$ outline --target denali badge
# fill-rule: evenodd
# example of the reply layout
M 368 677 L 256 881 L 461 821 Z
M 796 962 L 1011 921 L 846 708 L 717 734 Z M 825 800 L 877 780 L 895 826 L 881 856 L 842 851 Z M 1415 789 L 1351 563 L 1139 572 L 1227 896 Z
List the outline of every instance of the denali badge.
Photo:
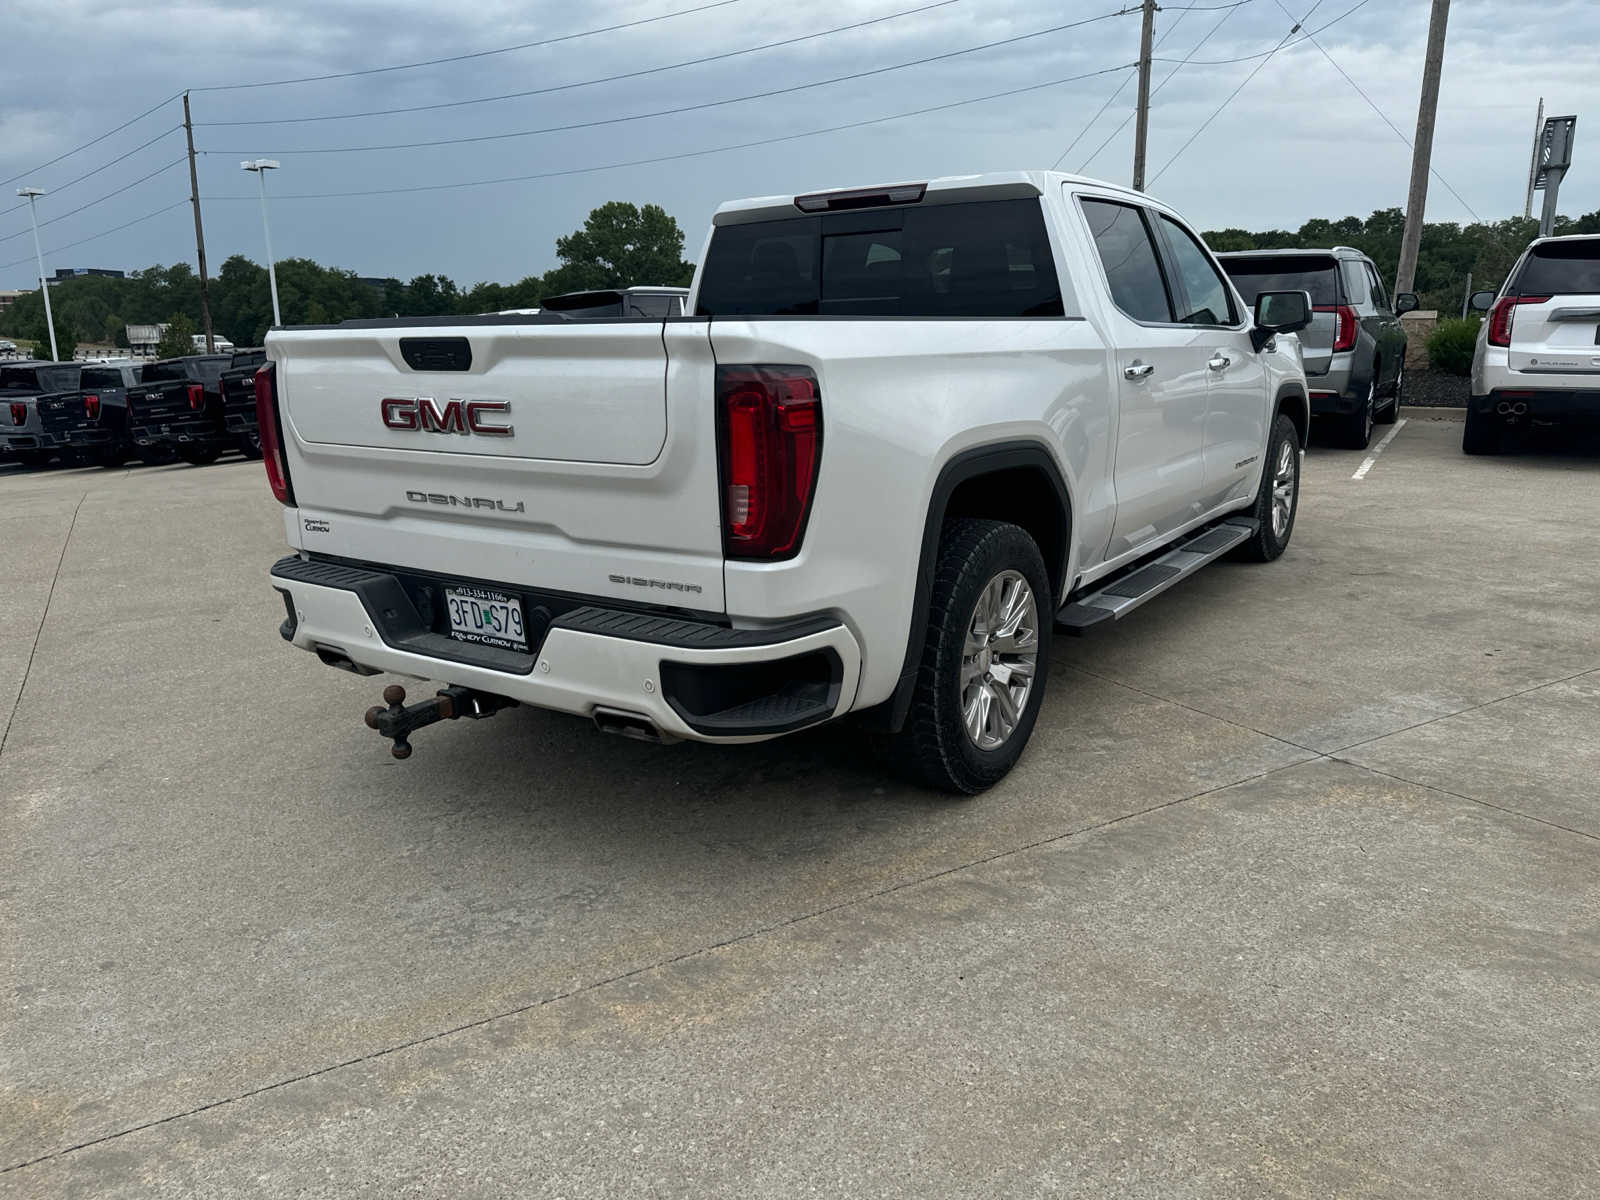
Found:
M 380 403 L 380 415 L 385 426 L 397 430 L 502 437 L 512 437 L 514 430 L 510 423 L 502 425 L 492 423 L 491 418 L 496 415 L 510 413 L 511 407 L 508 401 L 466 400 L 451 397 L 441 408 L 434 397 L 384 398 Z
M 406 497 L 409 502 L 416 504 L 427 504 L 478 509 L 487 509 L 510 513 L 525 513 L 525 502 L 520 500 L 513 505 L 502 499 L 483 497 L 463 496 L 407 490 Z

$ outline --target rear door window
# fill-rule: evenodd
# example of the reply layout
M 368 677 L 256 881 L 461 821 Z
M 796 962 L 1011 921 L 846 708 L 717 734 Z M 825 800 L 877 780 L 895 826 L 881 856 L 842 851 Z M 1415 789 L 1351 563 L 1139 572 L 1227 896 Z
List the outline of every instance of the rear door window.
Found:
M 1167 241 L 1183 296 L 1177 318 L 1180 323 L 1216 326 L 1229 326 L 1239 323 L 1231 291 L 1196 238 L 1183 226 L 1164 214 L 1159 214 L 1159 220 Z
M 1253 308 L 1258 295 L 1265 291 L 1303 290 L 1309 292 L 1314 306 L 1330 306 L 1342 303 L 1336 261 L 1329 256 L 1277 255 L 1268 257 L 1242 257 L 1223 260 L 1223 265 L 1248 306 Z
M 1362 263 L 1363 267 L 1371 289 L 1374 304 L 1382 311 L 1387 312 L 1391 311 L 1391 305 L 1385 288 L 1374 267 L 1369 263 Z
M 1007 200 L 845 212 L 719 227 L 713 237 L 698 296 L 697 315 L 831 315 L 976 318 L 1060 316 L 1065 310 L 1038 200 Z
M 1532 248 L 1517 278 L 1515 292 L 1522 295 L 1549 295 L 1600 294 L 1600 239 L 1587 239 L 1549 242 Z
M 1141 211 L 1135 206 L 1085 197 L 1081 202 L 1100 258 L 1105 270 L 1113 301 L 1122 312 L 1136 320 L 1151 323 L 1172 323 L 1177 319 L 1150 230 Z

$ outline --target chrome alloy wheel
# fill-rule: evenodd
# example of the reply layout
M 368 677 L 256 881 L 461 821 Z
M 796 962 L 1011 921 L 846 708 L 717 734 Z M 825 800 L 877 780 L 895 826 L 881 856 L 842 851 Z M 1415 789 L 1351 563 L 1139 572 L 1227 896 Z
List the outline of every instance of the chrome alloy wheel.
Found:
M 1285 440 L 1280 445 L 1276 460 L 1273 479 L 1271 517 L 1274 537 L 1281 541 L 1286 535 L 1293 511 L 1297 486 L 1298 454 L 1293 441 Z
M 1005 744 L 1015 731 L 1028 702 L 1035 676 L 1039 643 L 1037 602 L 1025 577 L 1015 570 L 1004 570 L 989 581 L 979 594 L 964 642 L 961 672 L 961 698 L 965 728 L 970 741 L 981 750 L 994 750 Z

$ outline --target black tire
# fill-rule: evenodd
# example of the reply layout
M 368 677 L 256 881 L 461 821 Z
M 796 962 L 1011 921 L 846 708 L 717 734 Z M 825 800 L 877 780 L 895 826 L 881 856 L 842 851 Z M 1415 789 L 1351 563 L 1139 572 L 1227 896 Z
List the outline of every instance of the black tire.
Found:
M 1500 452 L 1505 432 L 1505 424 L 1492 413 L 1480 412 L 1469 405 L 1466 413 L 1463 436 L 1463 453 L 1470 455 L 1492 455 Z
M 140 461 L 151 466 L 158 466 L 172 464 L 177 458 L 177 452 L 173 446 L 165 444 L 138 447 L 135 452 Z
M 1391 400 L 1385 407 L 1375 414 L 1375 423 L 1387 425 L 1395 423 L 1398 419 L 1403 395 L 1405 367 L 1402 359 L 1393 388 Z
M 238 434 L 236 446 L 245 459 L 254 460 L 259 460 L 263 455 L 260 442 L 259 434 L 254 431 Z
M 24 466 L 37 469 L 46 466 L 52 459 L 53 453 L 47 450 L 27 449 L 13 451 L 18 461 Z
M 96 452 L 95 464 L 104 469 L 116 469 L 124 465 L 128 457 L 128 448 L 122 444 L 116 444 L 102 448 Z
M 1301 468 L 1301 448 L 1298 431 L 1290 418 L 1280 411 L 1275 418 L 1271 429 L 1258 493 L 1250 514 L 1259 523 L 1256 533 L 1233 551 L 1233 557 L 1244 561 L 1269 562 L 1281 556 L 1291 539 L 1298 510 Z M 1287 497 L 1286 518 L 1280 523 L 1274 520 L 1278 479 L 1285 464 L 1291 475 Z
M 1018 760 L 1032 732 L 1047 683 L 1053 616 L 1052 595 L 1044 562 L 1033 539 L 1019 526 L 997 520 L 961 518 L 948 522 L 941 533 L 927 628 L 910 709 L 904 728 L 894 736 L 891 748 L 899 770 L 937 790 L 973 795 L 1003 779 Z M 977 606 L 987 587 L 1018 576 L 1032 592 L 1034 673 L 1011 731 L 995 748 L 982 748 L 968 731 L 963 705 L 963 678 L 969 629 L 978 619 Z M 1001 705 L 991 689 L 990 705 Z
M 188 444 L 181 444 L 178 449 L 178 457 L 188 464 L 195 466 L 203 466 L 212 464 L 219 459 L 223 451 L 223 446 L 215 444 L 202 445 Z
M 1339 418 L 1339 442 L 1346 448 L 1363 450 L 1369 447 L 1376 417 L 1376 375 L 1369 384 L 1365 398 L 1358 406 L 1355 412 Z

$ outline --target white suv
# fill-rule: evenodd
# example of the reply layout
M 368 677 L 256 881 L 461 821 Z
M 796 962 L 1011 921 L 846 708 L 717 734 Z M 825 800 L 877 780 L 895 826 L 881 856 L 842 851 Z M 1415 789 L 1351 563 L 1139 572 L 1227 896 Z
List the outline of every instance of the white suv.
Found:
M 1480 329 L 1473 362 L 1463 448 L 1469 455 L 1498 453 L 1507 433 L 1533 423 L 1600 420 L 1600 234 L 1536 239 L 1523 254 L 1499 292 L 1478 292 L 1470 299 L 1473 309 L 1489 312 Z

